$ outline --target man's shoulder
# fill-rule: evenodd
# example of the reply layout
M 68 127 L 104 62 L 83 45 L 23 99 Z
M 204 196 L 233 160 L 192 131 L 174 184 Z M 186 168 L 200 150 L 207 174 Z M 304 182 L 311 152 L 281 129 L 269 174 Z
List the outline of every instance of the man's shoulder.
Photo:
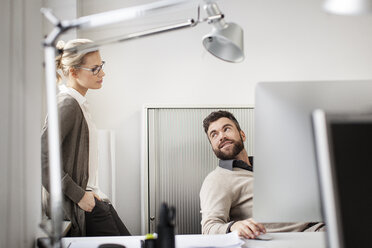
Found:
M 218 166 L 208 174 L 205 179 L 210 178 L 218 177 L 223 176 L 227 175 L 225 174 L 229 174 L 229 172 L 232 172 L 226 169 L 222 168 L 219 166 Z
M 232 171 L 218 166 L 213 170 L 204 179 L 202 187 L 207 187 L 210 185 L 215 185 L 217 184 L 221 186 L 231 187 L 230 186 L 235 184 L 237 181 L 241 181 L 243 179 L 248 181 L 253 180 L 253 174 L 251 171 L 239 168 L 234 168 Z
M 214 185 L 217 183 L 229 181 L 225 179 L 230 176 L 228 175 L 231 174 L 231 171 L 222 168 L 218 166 L 206 176 L 204 180 L 203 185 L 204 186 L 211 184 Z

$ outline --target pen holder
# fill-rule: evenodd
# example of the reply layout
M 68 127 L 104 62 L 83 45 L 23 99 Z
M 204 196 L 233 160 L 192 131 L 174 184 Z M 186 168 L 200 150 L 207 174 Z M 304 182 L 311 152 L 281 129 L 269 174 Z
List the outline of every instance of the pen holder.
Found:
M 144 248 L 154 248 L 158 247 L 156 245 L 157 240 L 155 239 L 146 239 L 144 242 Z
M 175 248 L 175 237 L 174 230 L 175 212 L 175 208 L 173 207 L 168 207 L 166 203 L 161 204 L 160 215 L 160 219 L 159 223 L 157 227 L 157 231 L 158 235 L 156 247 L 159 248 Z

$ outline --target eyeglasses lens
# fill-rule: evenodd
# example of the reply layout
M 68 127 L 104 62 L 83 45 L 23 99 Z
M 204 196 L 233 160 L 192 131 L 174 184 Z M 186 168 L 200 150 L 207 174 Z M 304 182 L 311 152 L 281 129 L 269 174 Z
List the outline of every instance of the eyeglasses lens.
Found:
M 95 68 L 94 68 L 92 72 L 93 72 L 93 75 L 96 75 L 102 70 L 105 63 L 104 61 L 101 65 Z

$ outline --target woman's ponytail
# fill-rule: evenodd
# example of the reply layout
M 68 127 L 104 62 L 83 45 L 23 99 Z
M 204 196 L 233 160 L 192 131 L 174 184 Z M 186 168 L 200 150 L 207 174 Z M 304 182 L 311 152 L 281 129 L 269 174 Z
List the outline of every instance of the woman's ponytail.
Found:
M 55 64 L 57 72 L 56 71 L 57 82 L 60 82 L 62 78 L 62 77 L 58 72 L 58 70 L 63 70 L 62 58 L 65 45 L 65 42 L 63 40 L 59 40 L 56 45 L 57 53 L 58 53 L 56 57 L 55 58 Z

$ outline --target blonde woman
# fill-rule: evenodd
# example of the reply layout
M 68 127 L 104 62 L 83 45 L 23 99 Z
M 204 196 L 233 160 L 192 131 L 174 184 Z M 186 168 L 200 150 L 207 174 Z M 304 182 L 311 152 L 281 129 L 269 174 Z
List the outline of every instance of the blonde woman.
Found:
M 104 193 L 100 191 L 97 180 L 98 172 L 98 153 L 96 128 L 91 118 L 87 101 L 85 97 L 88 90 L 101 88 L 105 74 L 103 70 L 104 63 L 98 50 L 86 52 L 78 52 L 72 48 L 93 42 L 87 39 L 75 39 L 66 43 L 59 41 L 56 46 L 60 53 L 56 58 L 56 66 L 66 79 L 66 85 L 62 86 L 58 96 L 58 104 L 60 127 L 60 134 L 62 165 L 62 190 L 64 195 L 63 206 L 65 218 L 71 221 L 72 226 L 69 233 L 70 236 L 104 236 L 131 235 L 128 231 Z M 42 152 L 43 186 L 48 190 L 49 188 L 48 173 L 49 163 L 48 159 L 47 118 L 42 133 Z M 57 78 L 59 82 L 62 77 L 57 72 Z

